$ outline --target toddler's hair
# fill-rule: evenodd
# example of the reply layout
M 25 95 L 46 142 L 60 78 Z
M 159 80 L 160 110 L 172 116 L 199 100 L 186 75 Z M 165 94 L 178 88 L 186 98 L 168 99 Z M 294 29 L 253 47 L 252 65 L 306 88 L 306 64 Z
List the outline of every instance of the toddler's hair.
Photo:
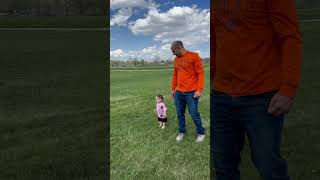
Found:
M 159 93 L 156 97 L 160 98 L 162 101 L 164 100 L 163 96 L 160 94 Z

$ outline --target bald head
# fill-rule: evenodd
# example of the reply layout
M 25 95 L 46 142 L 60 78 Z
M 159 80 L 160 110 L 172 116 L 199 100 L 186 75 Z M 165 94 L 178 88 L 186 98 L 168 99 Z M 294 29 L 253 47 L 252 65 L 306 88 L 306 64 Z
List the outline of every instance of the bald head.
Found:
M 173 41 L 171 46 L 176 47 L 183 48 L 184 47 L 182 41 L 176 40 L 177 41 Z
M 173 41 L 171 45 L 171 50 L 173 54 L 179 57 L 181 57 L 186 51 L 186 50 L 183 45 L 182 41 L 176 40 L 177 41 Z

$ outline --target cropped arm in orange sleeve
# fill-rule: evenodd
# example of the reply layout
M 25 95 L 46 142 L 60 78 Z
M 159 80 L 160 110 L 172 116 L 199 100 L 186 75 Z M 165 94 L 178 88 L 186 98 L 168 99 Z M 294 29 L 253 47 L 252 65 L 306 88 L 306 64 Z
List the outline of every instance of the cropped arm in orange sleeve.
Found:
M 174 66 L 172 77 L 171 90 L 172 91 L 174 91 L 177 85 L 177 71 L 175 65 Z
M 298 25 L 298 20 L 296 12 L 295 1 L 293 0 L 270 0 L 269 8 L 270 12 L 270 17 L 273 28 L 281 45 L 281 49 L 282 73 L 282 84 L 280 88 L 280 94 L 291 97 L 295 95 L 296 90 L 298 87 L 300 80 L 301 52 L 301 48 L 302 44 L 301 35 Z
M 204 70 L 202 61 L 198 54 L 196 54 L 195 61 L 195 71 L 197 72 L 198 76 L 198 86 L 197 91 L 202 92 L 202 91 L 204 87 Z

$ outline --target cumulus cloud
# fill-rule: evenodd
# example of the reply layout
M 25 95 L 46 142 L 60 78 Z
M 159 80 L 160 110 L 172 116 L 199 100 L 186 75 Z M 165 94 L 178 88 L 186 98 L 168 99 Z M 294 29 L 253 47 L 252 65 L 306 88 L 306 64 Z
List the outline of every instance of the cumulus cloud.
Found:
M 116 14 L 112 16 L 111 20 L 110 21 L 110 26 L 126 26 L 127 24 L 127 22 L 133 14 L 135 12 L 137 12 L 137 8 L 140 9 L 152 9 L 157 8 L 157 6 L 155 2 L 152 1 L 154 0 L 111 0 L 111 9 L 116 11 Z
M 147 47 L 140 50 L 130 51 L 125 51 L 121 49 L 119 49 L 111 51 L 110 52 L 111 59 L 118 60 L 125 60 L 137 58 L 138 60 L 143 59 L 147 61 L 151 61 L 157 58 L 164 60 L 173 59 L 173 56 L 170 50 L 170 46 L 168 50 L 168 45 L 166 45 L 159 47 L 153 46 Z
M 127 26 L 134 35 L 146 35 L 152 37 L 156 45 L 147 47 L 140 50 L 128 51 L 121 49 L 110 51 L 111 59 L 125 60 L 134 58 L 148 60 L 152 60 L 156 57 L 159 57 L 164 60 L 173 59 L 173 56 L 170 49 L 171 42 L 175 40 L 181 40 L 188 50 L 192 50 L 200 54 L 199 45 L 205 45 L 209 51 L 210 27 L 210 9 L 201 9 L 194 5 L 192 6 L 184 6 L 180 7 L 176 6 L 166 11 L 162 11 L 158 8 L 163 5 L 169 5 L 173 3 L 156 4 L 154 0 L 111 0 L 111 9 L 117 12 L 112 18 L 110 22 L 110 26 Z M 148 12 L 144 16 L 134 20 L 130 19 L 132 15 L 137 13 L 142 9 L 148 9 Z M 209 57 L 209 53 L 206 49 L 202 49 L 200 57 Z
M 124 9 L 120 9 L 111 19 L 110 22 L 110 26 L 116 26 L 114 25 L 121 26 L 125 26 L 127 24 L 127 20 L 132 16 L 132 9 L 128 8 L 122 8 Z
M 182 7 L 174 7 L 170 9 L 166 12 L 161 12 L 156 8 L 150 9 L 147 14 L 145 18 L 140 18 L 135 21 L 130 23 L 129 27 L 134 34 L 154 35 L 154 40 L 166 44 L 178 39 L 182 41 L 187 45 L 194 45 L 209 42 L 210 34 L 210 10 L 206 9 L 202 10 L 197 8 L 197 6 L 188 7 L 184 6 Z
M 152 61 L 156 58 L 158 58 L 162 60 L 173 60 L 174 57 L 170 49 L 171 45 L 172 44 L 166 44 L 159 47 L 155 46 L 153 46 L 147 47 L 140 50 L 134 50 L 136 51 L 129 50 L 131 51 L 125 51 L 121 49 L 117 49 L 112 51 L 110 51 L 111 60 L 122 60 L 135 59 L 135 58 L 139 60 L 143 59 L 147 61 Z M 208 53 L 207 52 L 203 52 L 203 53 L 199 50 L 192 50 L 195 52 L 199 53 L 201 57 L 208 57 Z
M 116 58 L 121 58 L 125 56 L 124 51 L 121 49 L 117 49 L 113 51 L 110 51 L 110 56 Z

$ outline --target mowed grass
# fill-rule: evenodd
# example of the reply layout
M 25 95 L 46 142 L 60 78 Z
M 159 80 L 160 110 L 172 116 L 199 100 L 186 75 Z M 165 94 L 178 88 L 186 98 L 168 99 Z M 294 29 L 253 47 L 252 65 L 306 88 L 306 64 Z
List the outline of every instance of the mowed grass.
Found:
M 135 71 L 139 70 L 144 71 L 153 71 L 168 70 L 172 70 L 173 68 L 173 64 L 168 64 L 170 65 L 160 65 L 144 66 L 140 66 L 124 67 L 118 67 L 110 68 L 110 71 L 126 71 L 131 70 Z M 210 70 L 209 64 L 204 64 L 204 66 L 205 70 L 211 71 Z
M 1 41 L 0 48 L 0 129 L 0 180 L 7 180 L 31 180 L 40 179 L 87 180 L 106 179 L 107 171 L 106 131 L 107 127 L 106 118 L 106 101 L 108 92 L 107 67 L 106 55 L 107 51 L 105 36 L 103 32 L 45 32 L 39 31 L 27 32 L 15 31 L 17 32 L 1 31 L 0 36 Z
M 13 16 L 0 16 L 0 28 L 106 28 L 107 21 L 107 17 L 101 16 L 53 16 L 35 17 Z
M 209 97 L 208 76 L 206 80 L 206 88 L 199 107 L 208 136 L 205 142 L 201 144 L 195 143 L 194 126 L 191 118 L 187 114 L 187 127 L 188 133 L 185 139 L 180 143 L 176 143 L 174 139 L 177 131 L 177 119 L 173 102 L 169 95 L 169 90 L 171 78 L 171 71 L 145 72 L 111 72 L 111 119 L 110 123 L 111 129 L 110 141 L 111 145 L 111 179 L 209 179 L 210 170 L 209 163 L 210 154 L 209 139 Z M 320 101 L 320 83 L 317 79 L 320 66 L 318 47 L 320 40 L 320 23 L 301 23 L 301 29 L 303 36 L 303 55 L 301 84 L 296 96 L 294 105 L 291 111 L 286 117 L 281 150 L 284 158 L 289 162 L 289 173 L 292 179 L 301 180 L 307 179 L 314 180 L 320 179 L 320 160 L 319 156 L 320 148 L 320 115 L 319 111 Z M 166 103 L 169 108 L 169 121 L 167 129 L 162 130 L 157 127 L 156 116 L 153 111 L 155 106 L 154 97 L 158 93 L 165 94 Z M 261 179 L 251 161 L 250 151 L 247 143 L 242 154 L 241 175 L 243 180 L 257 180 Z
M 202 143 L 195 143 L 196 135 L 195 126 L 188 112 L 186 110 L 186 125 L 187 133 L 184 139 L 179 144 L 175 140 L 178 124 L 173 101 L 170 96 L 170 87 L 172 71 L 157 71 L 149 72 L 141 71 L 111 72 L 110 120 L 111 166 L 111 179 L 120 180 L 143 179 L 147 180 L 154 179 L 209 179 L 210 163 L 209 126 L 210 122 L 209 107 L 209 71 L 207 68 L 206 73 L 205 88 L 199 103 L 199 110 L 201 114 L 202 120 L 207 133 L 206 140 Z M 165 100 L 168 110 L 168 121 L 166 129 L 159 129 L 157 126 L 157 116 L 154 111 L 156 103 L 154 98 L 158 94 L 164 95 Z
M 110 70 L 152 70 L 169 69 L 173 69 L 173 64 L 163 65 L 159 64 L 161 65 L 150 65 L 146 64 L 146 65 L 135 66 L 123 67 L 110 67 Z
M 301 9 L 297 11 L 298 16 L 300 20 L 305 20 L 316 19 L 320 19 L 320 8 L 315 7 L 314 9 Z

